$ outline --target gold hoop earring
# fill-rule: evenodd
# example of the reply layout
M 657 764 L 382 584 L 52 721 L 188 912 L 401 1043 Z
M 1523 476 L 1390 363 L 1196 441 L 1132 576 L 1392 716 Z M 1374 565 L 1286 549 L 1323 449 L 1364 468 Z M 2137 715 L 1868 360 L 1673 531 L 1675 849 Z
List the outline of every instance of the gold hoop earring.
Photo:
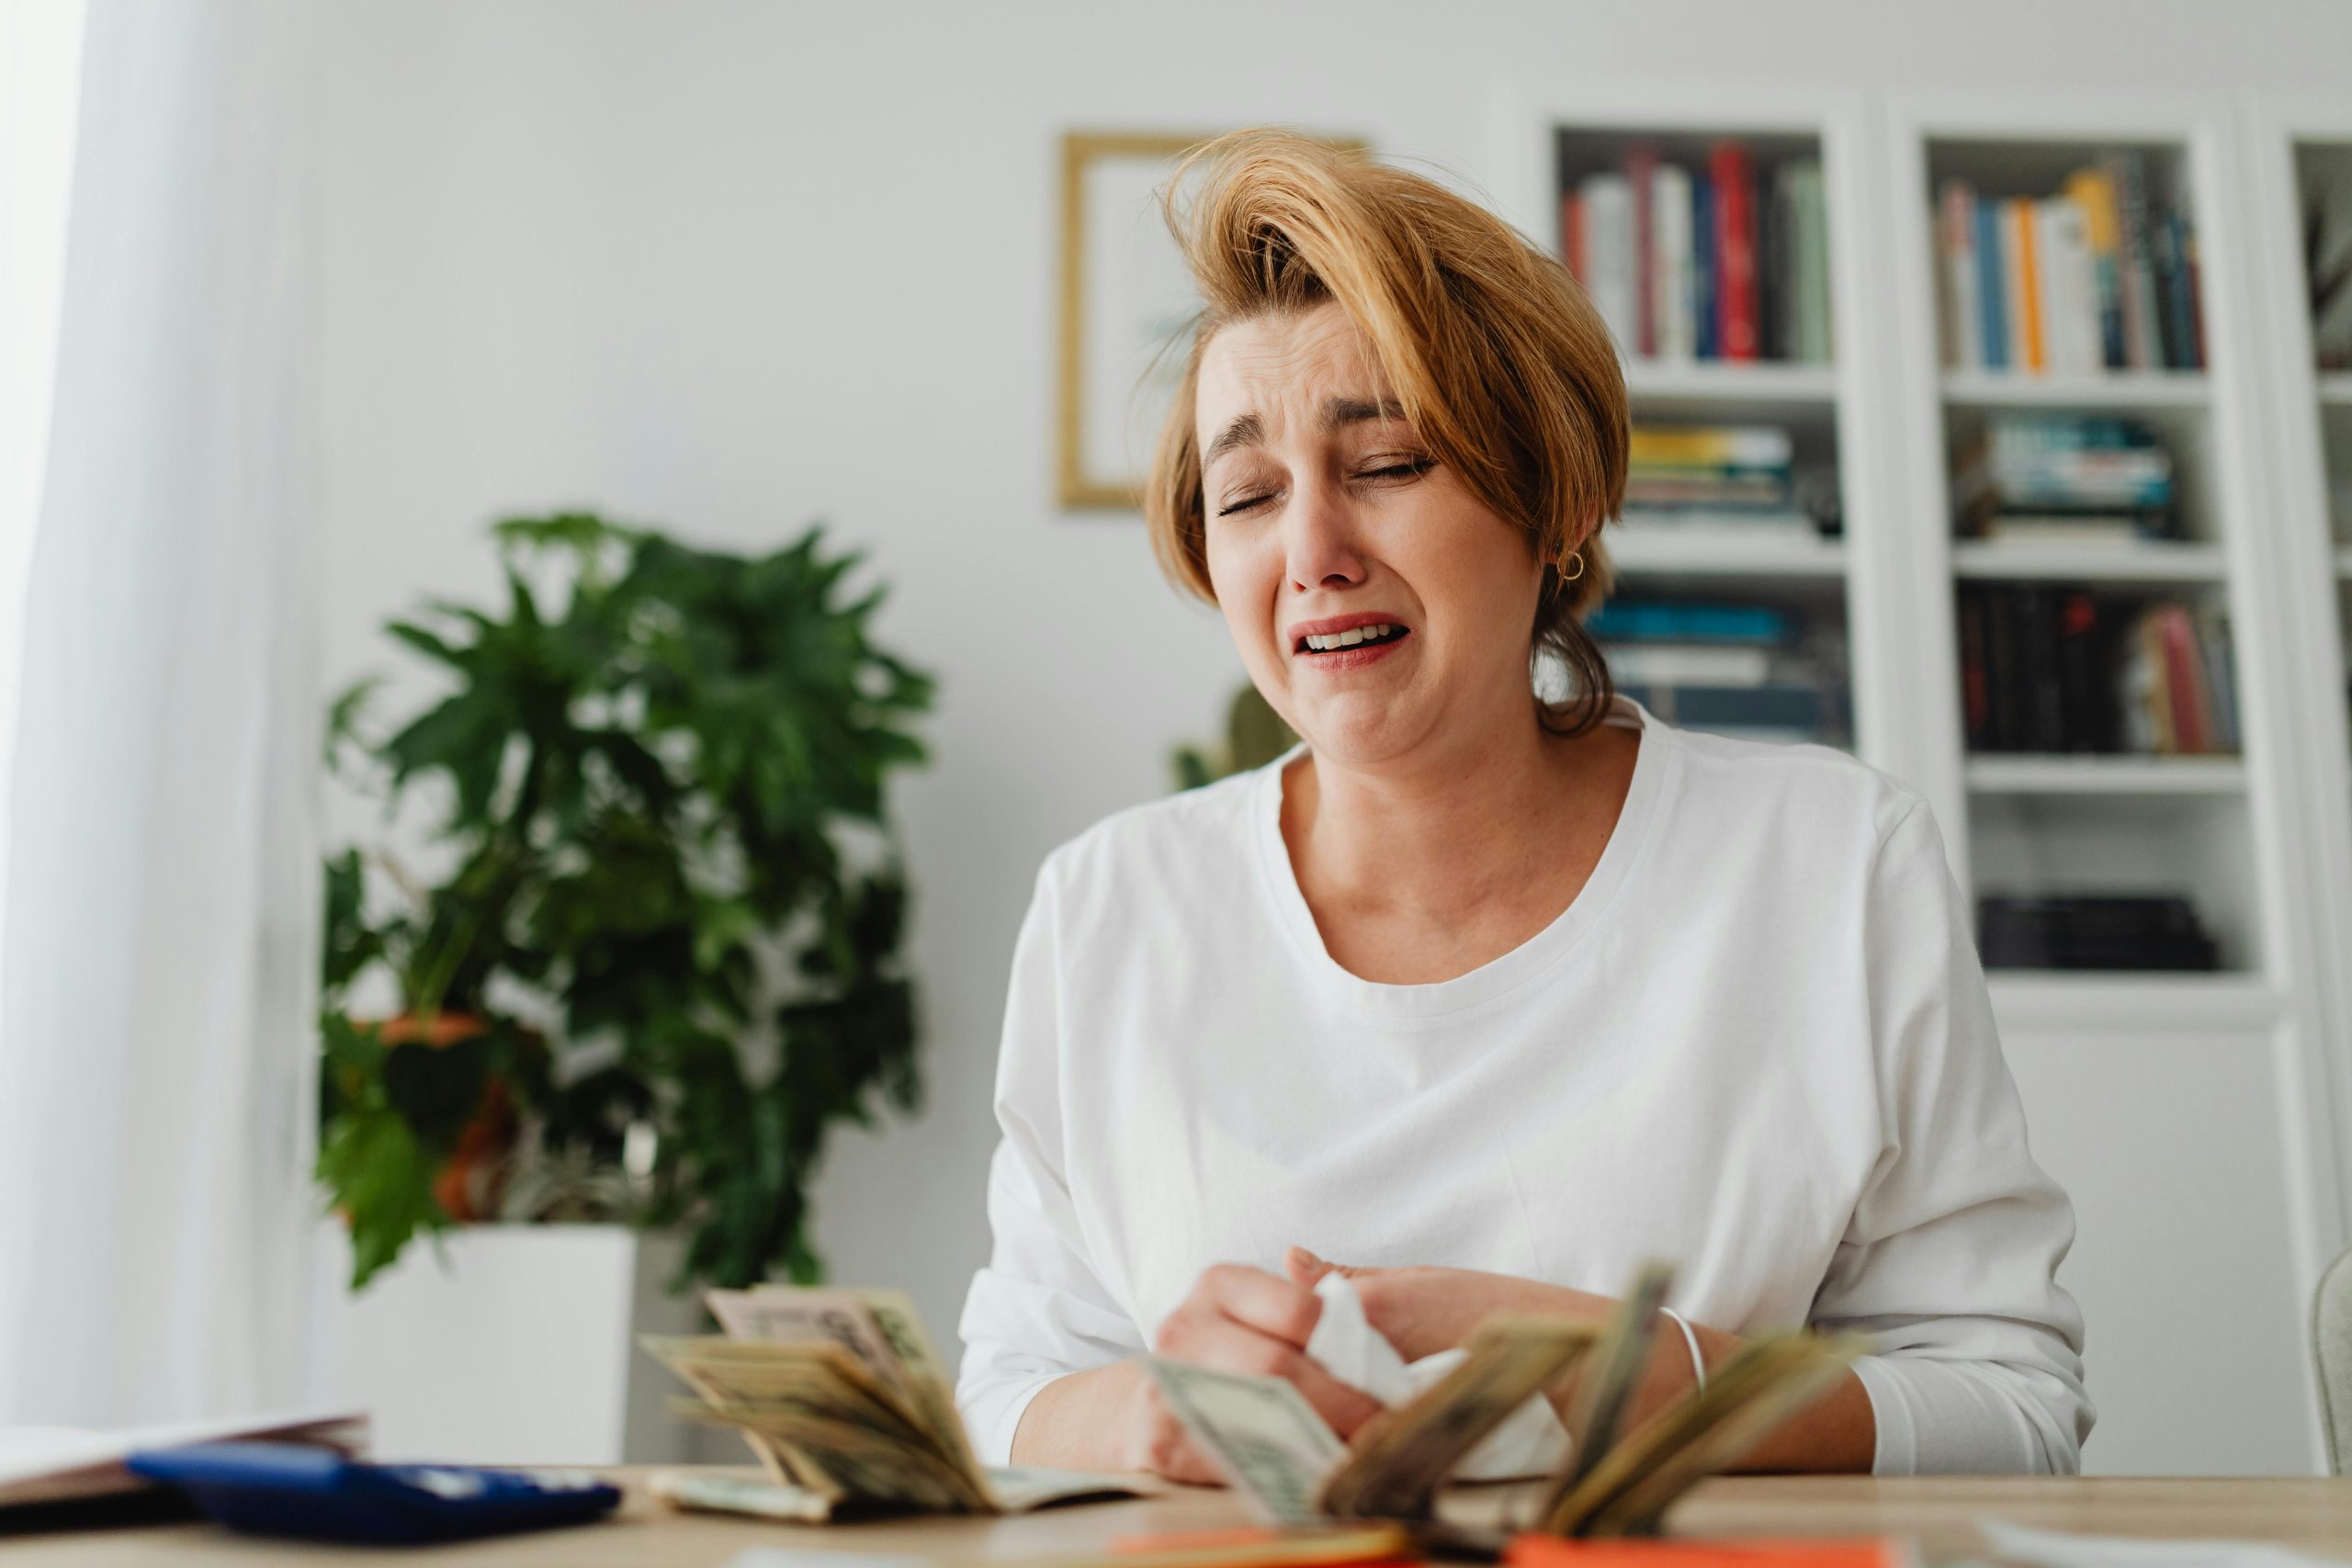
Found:
M 1558 570 L 1560 581 L 1565 583 L 1579 581 L 1585 574 L 1586 569 L 1585 559 L 1580 550 L 1570 553 L 1569 560 L 1574 563 L 1575 570 L 1571 572 L 1563 566 Z

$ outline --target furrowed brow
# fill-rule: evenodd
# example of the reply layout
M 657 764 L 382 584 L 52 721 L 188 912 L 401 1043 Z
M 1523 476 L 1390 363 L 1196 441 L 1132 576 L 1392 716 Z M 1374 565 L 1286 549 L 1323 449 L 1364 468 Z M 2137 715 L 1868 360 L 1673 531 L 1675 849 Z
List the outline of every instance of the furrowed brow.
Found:
M 1391 398 L 1375 400 L 1351 398 L 1332 398 L 1324 404 L 1322 423 L 1327 431 L 1334 431 L 1353 423 L 1404 419 L 1402 405 Z
M 1263 422 L 1255 413 L 1246 413 L 1233 420 L 1208 446 L 1201 461 L 1204 471 L 1227 452 L 1241 447 L 1261 444 L 1264 438 Z

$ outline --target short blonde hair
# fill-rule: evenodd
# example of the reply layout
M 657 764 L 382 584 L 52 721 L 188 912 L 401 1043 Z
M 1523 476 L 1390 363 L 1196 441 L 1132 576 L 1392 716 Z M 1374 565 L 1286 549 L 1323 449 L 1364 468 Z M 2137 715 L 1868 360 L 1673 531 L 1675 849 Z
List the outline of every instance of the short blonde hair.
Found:
M 1521 528 L 1545 566 L 1543 594 L 1531 633 L 1531 661 L 1547 648 L 1569 669 L 1575 688 L 1566 703 L 1538 711 L 1547 728 L 1572 734 L 1589 729 L 1605 715 L 1611 694 L 1606 662 L 1581 620 L 1605 595 L 1611 574 L 1598 531 L 1621 510 L 1626 479 L 1628 417 L 1623 374 L 1606 326 L 1567 269 L 1488 211 L 1430 179 L 1294 133 L 1261 129 L 1226 134 L 1191 152 L 1166 189 L 1166 216 L 1204 300 L 1143 496 L 1148 532 L 1163 570 L 1179 588 L 1215 603 L 1205 558 L 1205 500 L 1194 412 L 1199 370 L 1207 343 L 1226 325 L 1336 302 L 1366 337 L 1405 413 L 1438 460 L 1451 467 L 1486 507 Z M 1176 192 L 1197 173 L 1198 188 L 1181 207 Z M 1560 573 L 1573 552 L 1582 552 L 1582 570 Z

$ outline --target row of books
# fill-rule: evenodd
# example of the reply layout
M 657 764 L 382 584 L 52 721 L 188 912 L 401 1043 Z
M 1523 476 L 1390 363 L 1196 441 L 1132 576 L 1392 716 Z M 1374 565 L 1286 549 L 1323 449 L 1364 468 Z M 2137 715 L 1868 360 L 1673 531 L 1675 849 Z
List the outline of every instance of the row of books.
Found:
M 1840 519 L 1835 468 L 1798 468 L 1792 431 L 1771 425 L 1634 425 L 1630 434 L 1624 520 L 1645 529 L 1724 525 L 1749 537 L 1766 534 L 1805 539 L 1839 532 Z
M 2145 423 L 2125 417 L 2063 414 L 2007 414 L 1994 416 L 1961 453 L 1951 489 L 1956 531 L 1967 537 L 2030 536 L 2088 541 L 2136 537 L 2170 538 L 2179 533 L 2172 454 Z
M 1939 186 L 1936 227 L 1943 361 L 1952 368 L 2077 373 L 2113 369 L 2197 369 L 2204 365 L 2197 231 L 2183 204 L 2153 191 L 2146 157 L 2136 150 L 2110 152 L 2067 176 L 2058 193 L 2042 197 L 1985 196 L 1964 179 L 1948 179 Z
M 1957 600 L 1964 729 L 1970 750 L 1984 752 L 2188 754 L 2234 753 L 2240 750 L 2233 648 L 2224 615 L 2173 600 L 2122 605 L 2081 589 L 2007 585 L 1963 588 Z
M 1979 903 L 1979 943 L 1982 961 L 1987 968 L 2210 971 L 2219 967 L 2219 949 L 2188 898 L 2172 896 L 2070 895 L 2036 897 L 1987 896 Z
M 1615 600 L 1592 615 L 1587 627 L 1602 642 L 1617 689 L 1670 725 L 1750 739 L 1843 745 L 1850 732 L 1849 701 L 1837 654 L 1792 615 L 1770 606 L 1670 600 Z
M 1832 356 L 1825 197 L 1821 164 L 1809 158 L 1760 167 L 1747 143 L 1726 139 L 1713 145 L 1704 167 L 1686 168 L 1637 143 L 1627 150 L 1621 169 L 1587 174 L 1561 195 L 1561 252 L 1626 355 L 1669 360 L 1827 362 Z

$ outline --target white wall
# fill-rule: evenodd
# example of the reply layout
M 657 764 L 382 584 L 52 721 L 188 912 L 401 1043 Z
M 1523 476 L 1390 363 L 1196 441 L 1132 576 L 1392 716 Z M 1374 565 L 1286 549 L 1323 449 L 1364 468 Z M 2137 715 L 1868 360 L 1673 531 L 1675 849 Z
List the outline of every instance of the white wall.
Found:
M 910 1125 L 838 1145 L 820 1195 L 820 1244 L 841 1278 L 903 1282 L 944 1335 L 986 1245 L 980 1183 L 993 1135 L 988 1096 L 1005 967 L 1036 863 L 1051 846 L 1110 810 L 1163 791 L 1170 744 L 1210 733 L 1239 671 L 1213 613 L 1177 602 L 1157 578 L 1135 521 L 1057 513 L 1050 495 L 1057 135 L 1073 127 L 1207 128 L 1275 119 L 1343 132 L 1476 175 L 1489 157 L 1487 109 L 1495 85 L 1671 77 L 1868 88 L 2338 89 L 2352 51 L 2352 8 L 2331 4 L 1977 0 L 1962 5 L 1662 0 L 1643 4 L 1321 4 L 803 6 L 717 0 L 345 0 L 328 12 L 332 62 L 322 88 L 328 682 L 395 663 L 375 627 L 422 591 L 487 594 L 495 581 L 479 527 L 492 514 L 578 503 L 673 526 L 711 543 L 758 549 L 822 516 L 895 584 L 882 635 L 944 679 L 932 764 L 896 798 L 910 849 L 931 1110 Z

